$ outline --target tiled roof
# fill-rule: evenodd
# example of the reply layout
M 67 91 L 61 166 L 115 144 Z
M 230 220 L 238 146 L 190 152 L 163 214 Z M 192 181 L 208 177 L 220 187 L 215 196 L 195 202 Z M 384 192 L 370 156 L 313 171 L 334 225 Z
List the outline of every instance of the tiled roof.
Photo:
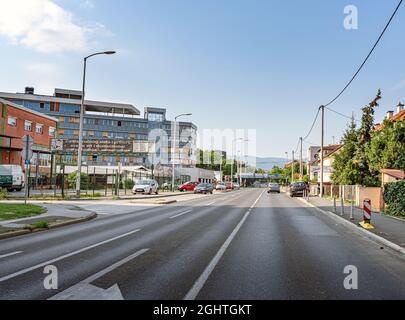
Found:
M 405 179 L 405 172 L 401 170 L 395 169 L 382 169 L 381 172 L 395 178 L 403 180 Z

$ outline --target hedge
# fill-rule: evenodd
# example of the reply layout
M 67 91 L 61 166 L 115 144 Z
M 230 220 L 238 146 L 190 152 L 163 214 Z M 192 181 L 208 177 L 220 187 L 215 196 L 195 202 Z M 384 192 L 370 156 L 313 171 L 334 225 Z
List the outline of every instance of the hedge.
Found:
M 384 199 L 386 206 L 386 213 L 394 216 L 405 217 L 405 180 L 399 182 L 386 184 L 384 192 Z

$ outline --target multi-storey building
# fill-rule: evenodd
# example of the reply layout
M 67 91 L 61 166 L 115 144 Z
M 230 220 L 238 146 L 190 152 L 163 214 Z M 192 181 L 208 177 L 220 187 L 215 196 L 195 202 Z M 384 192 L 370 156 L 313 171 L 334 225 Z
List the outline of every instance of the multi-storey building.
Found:
M 140 111 L 133 105 L 127 104 L 85 100 L 85 108 L 83 138 L 83 162 L 92 165 L 120 165 L 124 166 L 139 165 L 151 166 L 152 163 L 156 165 L 169 165 L 171 161 L 172 150 L 173 124 L 166 119 L 166 110 L 159 108 L 145 108 L 144 116 L 140 117 Z M 58 152 L 61 156 L 64 164 L 77 164 L 77 151 L 79 131 L 80 109 L 82 95 L 81 91 L 61 89 L 56 89 L 53 96 L 35 94 L 33 88 L 27 87 L 24 93 L 10 93 L 0 92 L 0 97 L 22 107 L 50 116 L 57 118 L 59 121 L 57 133 L 57 145 L 61 146 Z M 188 122 L 181 122 L 177 124 L 175 158 L 180 158 L 182 166 L 195 166 L 195 144 L 197 127 L 193 124 Z

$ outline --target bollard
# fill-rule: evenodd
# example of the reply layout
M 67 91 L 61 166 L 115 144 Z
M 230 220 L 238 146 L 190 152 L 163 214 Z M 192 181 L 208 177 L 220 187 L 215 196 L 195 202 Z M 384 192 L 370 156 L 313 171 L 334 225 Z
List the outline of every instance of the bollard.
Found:
M 368 229 L 374 229 L 374 228 L 371 224 L 371 208 L 372 208 L 370 199 L 365 199 L 363 203 L 363 221 L 362 221 L 359 223 L 363 228 Z
M 336 202 L 336 197 L 335 196 L 333 197 L 334 203 L 334 213 L 336 214 L 337 213 Z

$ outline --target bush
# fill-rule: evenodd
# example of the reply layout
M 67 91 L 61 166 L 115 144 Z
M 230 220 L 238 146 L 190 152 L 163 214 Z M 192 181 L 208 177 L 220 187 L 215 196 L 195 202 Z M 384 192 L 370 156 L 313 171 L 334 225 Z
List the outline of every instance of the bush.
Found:
M 8 192 L 6 188 L 0 188 L 0 200 L 2 200 L 6 199 Z
M 85 174 L 86 173 L 81 173 L 80 179 L 81 179 L 80 183 L 81 187 L 80 186 L 81 190 L 86 190 L 84 189 L 90 188 L 89 181 L 89 175 Z M 67 178 L 68 184 L 70 186 L 68 187 L 73 189 L 76 188 L 76 172 L 72 172 L 74 173 L 69 174 Z
M 390 183 L 385 185 L 384 196 L 384 200 L 386 204 L 386 213 L 394 216 L 405 217 L 405 180 L 395 183 Z
M 134 186 L 134 181 L 132 180 L 126 179 L 128 180 L 124 180 L 125 188 L 128 189 L 132 189 Z

